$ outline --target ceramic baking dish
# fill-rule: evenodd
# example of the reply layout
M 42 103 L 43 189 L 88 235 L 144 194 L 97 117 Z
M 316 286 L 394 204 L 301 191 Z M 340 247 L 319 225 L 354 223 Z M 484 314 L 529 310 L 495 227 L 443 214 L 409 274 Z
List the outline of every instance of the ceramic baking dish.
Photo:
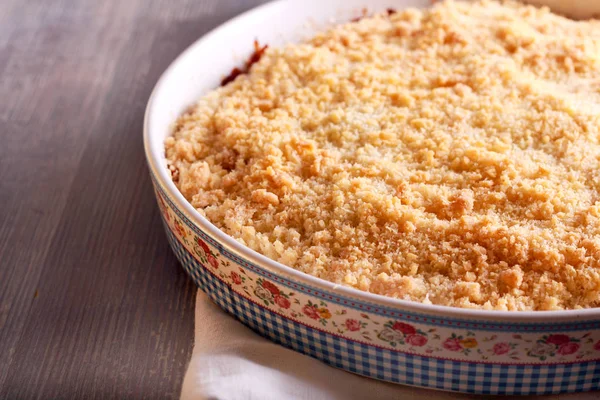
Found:
M 242 245 L 219 230 L 196 211 L 180 193 L 172 181 L 166 166 L 163 143 L 178 115 L 207 91 L 219 85 L 220 79 L 249 54 L 254 38 L 274 46 L 301 39 L 335 20 L 346 21 L 359 15 L 364 5 L 374 12 L 388 7 L 427 6 L 430 1 L 356 0 L 311 0 L 307 1 L 281 1 L 268 4 L 235 18 L 197 41 L 172 63 L 157 84 L 147 106 L 144 128 L 145 151 L 168 239 L 180 262 L 202 290 L 224 309 L 249 327 L 271 340 L 345 370 L 385 381 L 445 390 L 485 394 L 542 394 L 600 389 L 600 309 L 542 312 L 491 312 L 421 304 L 379 296 L 340 286 L 302 273 L 271 260 Z

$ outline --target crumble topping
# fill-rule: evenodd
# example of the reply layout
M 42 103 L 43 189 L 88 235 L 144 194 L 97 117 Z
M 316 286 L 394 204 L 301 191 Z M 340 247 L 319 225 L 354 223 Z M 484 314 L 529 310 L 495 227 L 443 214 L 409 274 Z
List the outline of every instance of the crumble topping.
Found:
M 296 269 L 333 282 L 392 297 L 449 306 L 503 310 L 555 310 L 600 306 L 600 23 L 596 21 L 577 22 L 553 14 L 547 9 L 507 2 L 481 1 L 473 3 L 446 1 L 425 10 L 410 9 L 384 13 L 335 27 L 303 43 L 260 50 L 260 59 L 245 73 L 205 96 L 176 122 L 173 135 L 165 141 L 167 160 L 181 192 L 201 214 L 238 241 L 271 258 Z

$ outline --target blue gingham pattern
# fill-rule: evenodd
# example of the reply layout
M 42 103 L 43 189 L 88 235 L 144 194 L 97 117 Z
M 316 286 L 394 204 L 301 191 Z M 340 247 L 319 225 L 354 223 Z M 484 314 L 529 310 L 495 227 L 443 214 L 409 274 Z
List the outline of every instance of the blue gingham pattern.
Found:
M 512 395 L 545 394 L 595 390 L 600 389 L 600 362 L 594 361 L 571 364 L 545 365 L 503 365 L 446 360 L 409 354 L 363 344 L 320 331 L 285 318 L 246 299 L 233 291 L 199 263 L 182 246 L 165 225 L 169 242 L 181 263 L 197 284 L 217 304 L 253 330 L 277 343 L 322 361 L 332 366 L 358 374 L 385 381 L 443 390 L 479 394 L 503 394 Z

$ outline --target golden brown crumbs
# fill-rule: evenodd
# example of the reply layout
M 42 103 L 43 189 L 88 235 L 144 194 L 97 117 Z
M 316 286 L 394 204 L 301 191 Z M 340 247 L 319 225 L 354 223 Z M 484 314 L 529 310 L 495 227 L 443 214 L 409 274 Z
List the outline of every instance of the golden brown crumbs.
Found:
M 458 307 L 504 310 L 552 310 L 600 306 L 600 22 L 577 22 L 552 14 L 548 9 L 490 1 L 471 3 L 445 1 L 427 10 L 411 9 L 378 15 L 335 27 L 304 43 L 267 50 L 249 73 L 201 98 L 193 110 L 179 119 L 173 136 L 165 141 L 168 164 L 178 172 L 177 187 L 199 212 L 240 242 L 277 261 L 326 280 L 391 297 Z

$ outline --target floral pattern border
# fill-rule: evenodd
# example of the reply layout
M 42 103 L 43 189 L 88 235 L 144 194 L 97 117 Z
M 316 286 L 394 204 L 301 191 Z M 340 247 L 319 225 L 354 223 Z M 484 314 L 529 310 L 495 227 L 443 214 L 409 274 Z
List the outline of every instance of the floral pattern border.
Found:
M 557 364 L 592 361 L 600 359 L 600 330 L 592 330 L 575 334 L 559 333 L 550 334 L 477 331 L 452 327 L 433 327 L 413 321 L 395 319 L 334 304 L 301 292 L 292 291 L 267 279 L 231 261 L 200 237 L 172 210 L 159 191 L 155 190 L 162 216 L 168 227 L 191 255 L 238 294 L 293 321 L 351 340 L 374 346 L 417 355 L 461 361 L 513 364 Z

